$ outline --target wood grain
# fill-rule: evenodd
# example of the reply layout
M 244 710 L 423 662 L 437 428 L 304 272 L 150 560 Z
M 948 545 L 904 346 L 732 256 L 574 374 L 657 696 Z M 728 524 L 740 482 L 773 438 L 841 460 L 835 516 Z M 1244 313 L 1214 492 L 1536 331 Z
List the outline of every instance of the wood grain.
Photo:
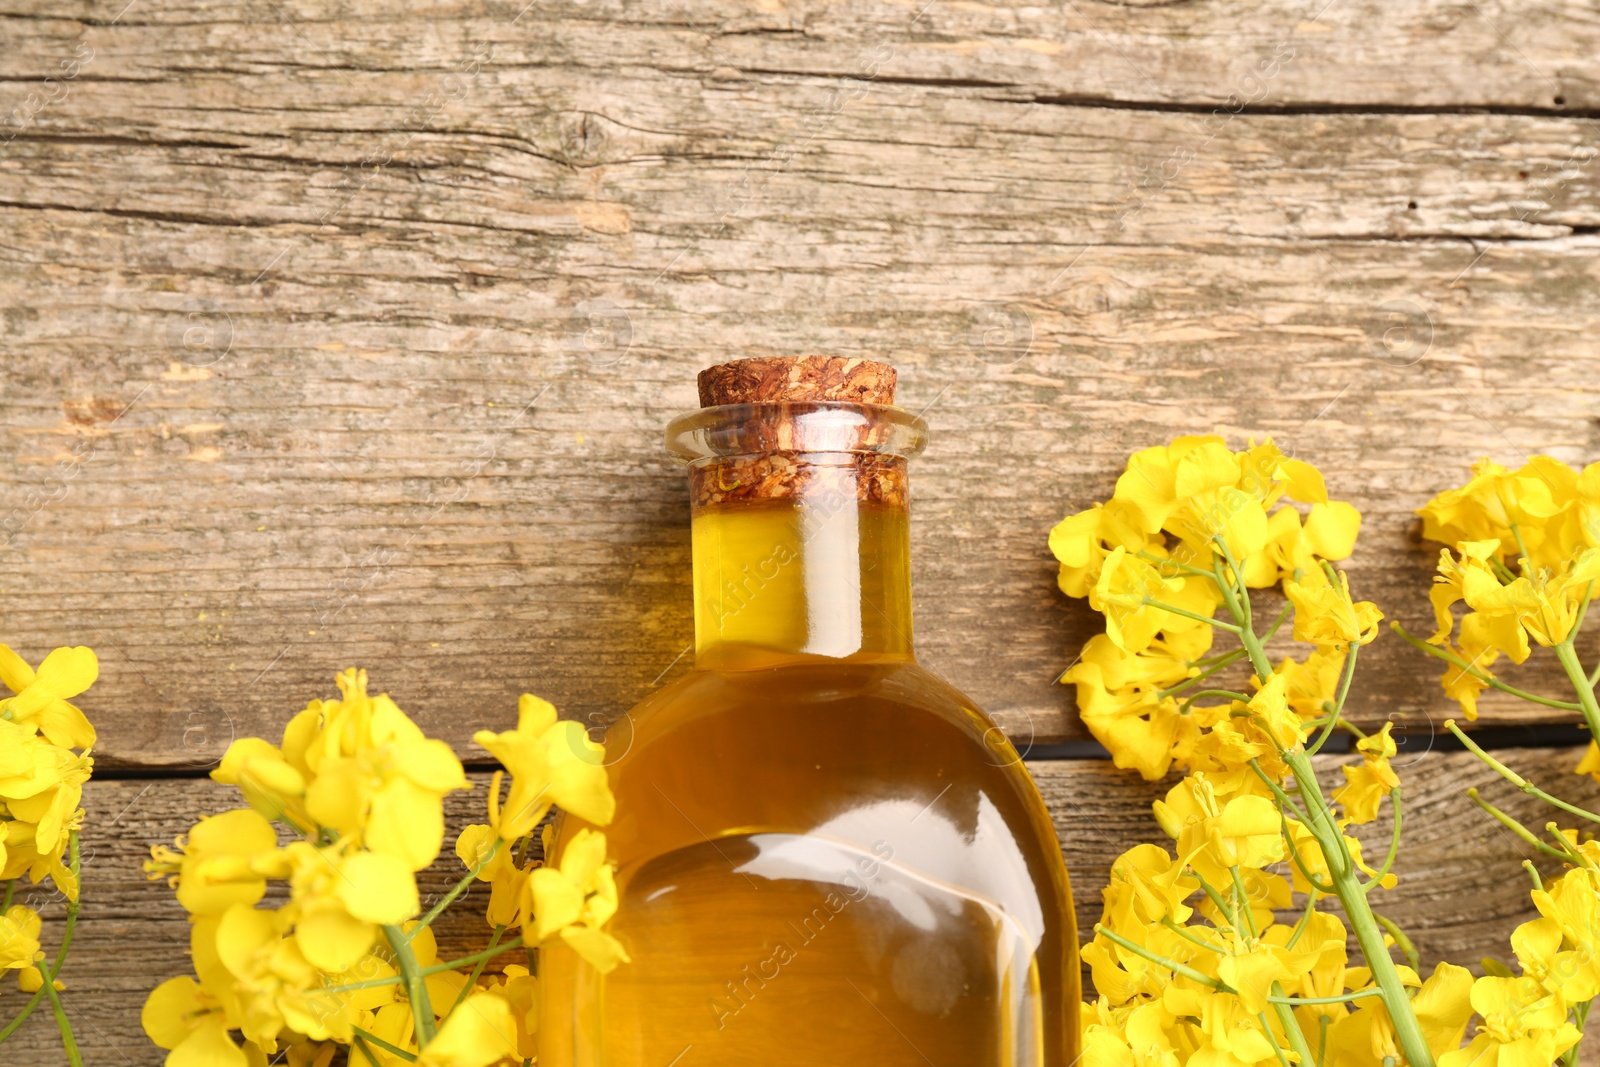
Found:
M 93 782 L 86 794 L 85 908 L 66 970 L 64 1002 L 89 1063 L 159 1064 L 161 1057 L 139 1031 L 138 1012 L 145 996 L 161 979 L 188 971 L 185 915 L 164 885 L 146 883 L 138 868 L 151 842 L 169 842 L 203 814 L 238 806 L 236 791 L 204 780 L 124 780 Z M 1529 822 L 1545 819 L 1539 804 L 1506 785 L 1466 753 L 1411 754 L 1401 769 L 1408 797 L 1397 888 L 1375 898 L 1377 908 L 1400 924 L 1414 940 L 1428 966 L 1443 958 L 1474 967 L 1485 954 L 1506 957 L 1509 930 L 1533 914 L 1520 861 L 1540 858 L 1472 807 L 1462 793 L 1475 784 L 1496 804 Z M 1111 861 L 1139 841 L 1162 839 L 1148 807 L 1165 790 L 1097 761 L 1038 761 L 1029 764 L 1054 818 L 1074 882 L 1078 924 L 1084 937 L 1099 915 L 1099 898 Z M 1570 776 L 1577 750 L 1506 750 L 1499 755 L 1526 775 L 1574 802 L 1600 804 L 1600 788 Z M 39 1012 L 5 1049 L 8 1062 L 48 1065 L 64 1062 L 48 1012 Z M 480 948 L 488 933 L 477 902 L 471 896 L 441 923 L 441 944 L 445 952 Z M 482 818 L 484 774 L 476 774 L 477 794 L 456 794 L 447 803 L 452 828 Z M 460 876 L 452 856 L 423 875 L 424 904 Z M 43 905 L 49 950 L 60 930 L 60 904 L 23 893 L 17 899 Z M 1338 781 L 1334 758 L 1318 756 L 1319 771 Z M 16 1003 L 14 988 L 2 1000 Z
M 0 87 L 33 94 L 54 58 L 85 42 L 95 55 L 5 146 L 0 166 L 0 367 L 0 462 L 14 501 L 2 519 L 4 636 L 33 657 L 71 640 L 99 646 L 107 673 L 90 700 L 108 767 L 185 768 L 214 762 L 232 736 L 271 735 L 342 666 L 361 662 L 431 729 L 466 749 L 465 707 L 508 709 L 517 692 L 536 689 L 578 718 L 604 724 L 685 666 L 690 633 L 685 484 L 659 447 L 666 419 L 693 404 L 698 369 L 739 355 L 820 351 L 891 358 L 936 435 L 914 475 L 920 644 L 924 659 L 996 714 L 1021 745 L 1082 737 L 1069 692 L 1052 682 L 1092 630 L 1090 614 L 1055 591 L 1044 536 L 1056 519 L 1106 496 L 1126 452 L 1178 433 L 1220 429 L 1237 442 L 1269 434 L 1326 469 L 1332 487 L 1368 514 L 1354 581 L 1392 616 L 1422 627 L 1433 549 L 1418 544 L 1411 511 L 1483 453 L 1510 463 L 1539 450 L 1582 464 L 1600 453 L 1594 344 L 1598 202 L 1590 118 L 1549 113 L 1227 113 L 1016 100 L 951 73 L 918 84 L 877 75 L 841 94 L 836 78 L 781 72 L 867 44 L 899 9 L 862 8 L 853 38 L 833 14 L 792 35 L 747 12 L 708 47 L 705 31 L 615 12 L 604 63 L 596 23 L 564 16 L 473 58 L 495 17 L 399 27 L 378 11 L 252 13 L 244 22 L 136 6 L 122 22 L 18 18 Z M 1426 734 L 1449 712 L 1426 661 L 1387 638 L 1367 658 L 1355 705 L 1365 719 L 1395 716 Z M 1098 6 L 1096 33 L 1168 33 L 1172 11 Z M 700 71 L 692 55 L 720 48 L 791 49 L 791 62 Z M 1273 83 L 1316 94 L 1351 88 L 1291 64 Z M 1489 700 L 1486 719 L 1543 722 L 1546 710 Z M 1329 49 L 1359 68 L 1363 51 L 1329 33 Z M 1535 669 L 1528 684 L 1560 691 L 1554 673 Z M 1535 63 L 1561 58 L 1519 41 Z
M 0 637 L 35 659 L 60 643 L 95 645 L 104 676 L 83 703 L 101 728 L 100 767 L 168 774 L 206 769 L 237 736 L 269 736 L 351 663 L 469 759 L 473 727 L 510 718 L 517 693 L 534 690 L 598 727 L 686 669 L 691 636 L 686 484 L 659 446 L 665 422 L 693 404 L 696 371 L 732 357 L 813 352 L 889 359 L 901 370 L 901 403 L 926 412 L 935 438 L 913 472 L 919 646 L 923 660 L 995 713 L 1021 747 L 1084 737 L 1058 676 L 1093 629 L 1091 613 L 1057 593 L 1044 538 L 1054 521 L 1107 495 L 1127 452 L 1184 432 L 1277 437 L 1367 515 L 1352 584 L 1410 627 L 1423 628 L 1434 547 L 1420 544 L 1412 510 L 1486 453 L 1507 464 L 1545 450 L 1577 465 L 1599 459 L 1600 23 L 1589 6 L 1351 0 L 1005 6 L 920 0 L 514 3 L 251 0 L 221 7 L 177 0 L 7 0 L 0 21 L 0 336 Z M 1387 636 L 1364 655 L 1355 713 L 1407 725 L 1413 799 L 1393 914 L 1431 958 L 1495 953 L 1527 907 L 1513 843 L 1469 811 L 1457 792 L 1489 779 L 1465 756 L 1426 752 L 1449 707 L 1430 664 Z M 183 969 L 186 928 L 175 903 L 136 871 L 147 841 L 170 839 L 226 793 L 204 781 L 135 779 L 91 786 L 90 911 L 66 996 L 92 1063 L 159 1063 L 137 1030 L 137 1006 L 157 978 Z M 1151 833 L 1152 788 L 1093 762 L 1037 762 L 1089 923 L 1110 858 Z M 1570 788 L 1571 751 L 1512 753 L 1546 780 Z M 25 1031 L 20 1062 L 58 1063 L 47 1018 Z M 1486 699 L 1486 723 L 1549 722 L 1546 710 Z M 1555 694 L 1561 680 L 1537 662 L 1517 680 Z

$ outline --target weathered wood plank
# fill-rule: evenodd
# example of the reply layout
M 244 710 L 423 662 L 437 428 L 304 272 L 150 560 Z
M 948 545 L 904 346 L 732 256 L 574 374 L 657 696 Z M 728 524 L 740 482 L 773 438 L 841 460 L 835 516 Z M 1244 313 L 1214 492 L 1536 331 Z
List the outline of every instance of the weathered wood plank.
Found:
M 63 999 L 90 1063 L 158 1064 L 161 1058 L 139 1031 L 138 1012 L 146 993 L 164 977 L 187 971 L 187 927 L 183 913 L 164 886 L 145 883 L 138 868 L 151 842 L 169 841 L 204 814 L 236 805 L 234 791 L 204 780 L 127 780 L 92 782 L 85 799 L 89 829 L 85 875 L 85 911 L 64 977 L 69 987 Z M 1472 808 L 1461 792 L 1474 784 L 1503 808 L 1530 821 L 1544 818 L 1536 802 L 1506 786 L 1467 754 L 1418 753 L 1401 771 L 1407 790 L 1407 813 L 1397 889 L 1380 895 L 1378 907 L 1408 930 L 1428 964 L 1444 957 L 1474 967 L 1483 955 L 1505 956 L 1509 929 L 1532 914 L 1519 862 L 1535 855 Z M 1086 932 L 1099 915 L 1099 892 L 1112 859 L 1136 842 L 1161 838 L 1148 806 L 1163 790 L 1099 761 L 1044 761 L 1029 764 L 1053 814 L 1075 884 L 1079 929 Z M 1523 772 L 1570 799 L 1595 805 L 1600 792 L 1592 783 L 1569 776 L 1578 753 L 1561 750 L 1506 750 L 1499 755 Z M 41 1011 L 3 1052 L 7 1061 L 46 1065 L 65 1061 L 55 1049 L 54 1023 Z M 446 952 L 480 945 L 487 932 L 480 919 L 464 913 L 441 928 Z M 452 827 L 481 817 L 482 790 L 450 799 Z M 424 898 L 442 892 L 458 874 L 452 860 L 425 875 Z M 59 932 L 59 903 L 44 903 L 49 938 Z M 1334 758 L 1319 758 L 1322 771 L 1336 776 Z M 2 1001 L 16 1004 L 14 989 Z
M 683 475 L 660 453 L 659 431 L 672 412 L 691 406 L 693 370 L 719 357 L 810 349 L 888 354 L 906 371 L 905 402 L 927 410 L 936 438 L 915 476 L 919 630 L 925 660 L 997 714 L 1020 743 L 1078 736 L 1069 692 L 1051 681 L 1091 631 L 1090 613 L 1056 593 L 1044 538 L 1054 520 L 1107 494 L 1126 452 L 1183 431 L 1273 436 L 1327 470 L 1332 488 L 1367 512 L 1366 538 L 1351 565 L 1355 587 L 1413 627 L 1425 627 L 1432 549 L 1417 543 L 1411 511 L 1483 453 L 1510 463 L 1539 450 L 1582 464 L 1598 454 L 1593 237 L 1490 247 L 1481 260 L 1456 243 L 1325 242 L 1310 250 L 1267 242 L 1227 248 L 1091 247 L 1066 285 L 1048 288 L 1062 261 L 1044 250 L 990 247 L 958 264 L 919 264 L 903 231 L 857 229 L 865 259 L 820 271 L 783 264 L 795 250 L 770 246 L 782 283 L 731 246 L 655 293 L 641 272 L 619 287 L 578 241 L 536 295 L 518 280 L 519 238 L 483 230 L 447 247 L 397 230 L 294 242 L 292 235 L 28 210 L 14 217 L 13 248 L 50 249 L 51 264 L 4 249 L 5 474 L 14 489 L 5 566 L 6 638 L 33 656 L 70 640 L 99 645 L 106 674 L 87 704 L 104 729 L 103 756 L 122 765 L 178 766 L 215 761 L 230 736 L 276 732 L 340 667 L 362 663 L 432 730 L 464 747 L 473 707 L 507 706 L 525 688 L 597 723 L 621 713 L 664 677 L 690 641 Z M 1387 637 L 1367 655 L 1356 707 L 1369 718 L 1400 714 L 1419 727 L 1449 714 L 1430 664 Z M 1388 299 L 1410 300 L 1432 317 L 1432 348 L 1409 366 L 1374 359 L 1367 335 Z M 1032 341 L 1014 365 L 990 364 L 973 337 L 993 315 L 1020 315 Z M 630 331 L 627 351 L 585 349 L 573 310 L 609 291 L 620 302 L 586 307 L 600 327 Z M 228 350 L 185 361 L 166 339 L 211 316 Z M 294 265 L 280 280 L 250 282 L 289 243 Z M 954 291 L 1017 296 L 1008 304 L 951 305 Z M 1543 710 L 1488 703 L 1506 721 L 1542 720 Z M 650 269 L 667 265 L 681 244 L 651 239 Z
M 1085 99 L 1160 106 L 1312 106 L 1582 110 L 1600 105 L 1594 62 L 1600 35 L 1592 7 L 1571 1 L 1530 9 L 1506 2 L 1462 5 L 1433 0 L 1386 4 L 1371 0 L 1272 0 L 1268 3 L 1003 5 L 912 0 L 820 5 L 729 0 L 683 5 L 671 1 L 536 4 L 449 0 L 397 9 L 376 3 L 256 2 L 231 6 L 226 20 L 202 3 L 12 2 L 9 21 L 30 59 L 15 61 L 18 73 L 40 76 L 55 69 L 51 49 L 83 39 L 96 46 L 94 77 L 141 84 L 175 73 L 187 79 L 241 83 L 281 69 L 329 93 L 319 110 L 342 110 L 371 102 L 360 90 L 360 75 L 372 71 L 448 71 L 475 48 L 490 43 L 499 65 L 606 73 L 647 68 L 687 78 L 875 79 L 884 83 L 967 85 L 1007 99 Z
M 1031 97 L 942 65 L 999 50 L 1025 58 L 1062 39 L 1050 71 L 1078 78 L 1069 50 L 1130 33 L 1192 51 L 1159 67 L 1204 100 L 1188 73 L 1243 53 L 1210 47 L 1225 30 L 1267 35 L 1276 18 L 1357 69 L 1391 45 L 1382 27 L 1430 27 L 1437 44 L 1401 80 L 1443 57 L 1575 65 L 1588 22 L 1520 19 L 1514 43 L 1484 44 L 1493 10 L 1375 12 L 1338 3 L 1313 24 L 1292 5 L 1242 14 L 1099 6 L 1063 36 L 1024 23 L 1060 15 L 929 8 L 916 25 L 895 5 L 813 13 L 529 9 L 513 33 L 476 8 L 440 7 L 422 24 L 370 9 L 249 8 L 237 23 L 185 8 L 132 8 L 114 22 L 16 18 L 0 84 L 33 93 L 63 47 L 84 40 L 97 49 L 73 80 L 52 85 L 0 157 L 5 476 L 19 491 L 5 522 L 7 638 L 34 654 L 75 638 L 102 644 L 108 675 L 93 698 L 108 763 L 169 768 L 213 761 L 230 735 L 274 732 L 340 666 L 363 661 L 433 729 L 463 743 L 456 702 L 487 706 L 535 688 L 589 721 L 608 721 L 660 680 L 689 642 L 681 479 L 660 454 L 657 435 L 704 362 L 743 354 L 814 349 L 886 355 L 904 368 L 908 404 L 929 406 L 937 437 L 917 477 L 920 635 L 926 660 L 993 710 L 1022 743 L 1080 737 L 1068 692 L 1050 684 L 1089 630 L 1087 613 L 1054 593 L 1042 538 L 1053 520 L 1104 495 L 1125 452 L 1176 432 L 1272 433 L 1321 465 L 1370 518 L 1355 574 L 1392 614 L 1421 625 L 1430 552 L 1415 545 L 1409 511 L 1481 453 L 1594 459 L 1594 227 L 1600 222 L 1588 119 L 1552 114 L 1209 114 L 1072 105 L 1082 87 Z M 1369 657 L 1360 710 L 1425 726 L 1448 712 L 1424 664 L 1387 641 Z M 837 66 L 893 26 L 895 59 L 933 70 L 926 85 L 889 70 L 840 97 L 838 79 L 794 72 Z M 755 51 L 706 72 L 694 57 L 725 48 Z M 1544 712 L 1487 703 L 1488 717 L 1533 722 Z M 1440 88 L 1496 84 L 1483 67 Z M 1307 96 L 1361 82 L 1347 71 Z M 1314 78 L 1292 64 L 1272 84 Z

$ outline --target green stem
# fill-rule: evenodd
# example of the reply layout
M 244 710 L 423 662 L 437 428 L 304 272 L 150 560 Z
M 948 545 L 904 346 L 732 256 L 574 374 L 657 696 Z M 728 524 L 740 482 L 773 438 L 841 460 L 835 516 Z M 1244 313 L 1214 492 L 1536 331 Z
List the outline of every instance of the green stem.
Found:
M 1142 600 L 1143 604 L 1149 606 L 1211 625 L 1215 628 L 1239 634 L 1240 630 L 1238 626 L 1173 605 L 1145 596 Z
M 1396 787 L 1389 792 L 1392 808 L 1392 828 L 1390 845 L 1384 862 L 1378 871 L 1364 886 L 1364 891 L 1369 892 L 1374 886 L 1378 885 L 1389 872 L 1395 862 L 1400 844 L 1402 815 L 1402 797 L 1400 788 Z
M 72 1029 L 52 980 L 47 979 L 42 987 L 49 999 L 70 1067 L 83 1067 L 83 1062 L 74 1037 Z
M 1275 798 L 1287 813 L 1292 814 L 1303 823 L 1308 821 L 1305 815 L 1282 788 L 1260 768 L 1258 759 L 1252 758 L 1249 762 L 1249 766 L 1274 794 Z
M 1248 590 L 1245 586 L 1241 567 L 1231 554 L 1224 538 L 1218 535 L 1213 538 L 1233 575 L 1233 580 L 1229 582 L 1220 563 L 1214 562 L 1215 580 L 1224 593 L 1225 599 L 1240 607 L 1241 611 L 1235 617 L 1243 627 L 1252 629 L 1252 606 L 1249 599 Z
M 380 1067 L 379 1063 L 368 1047 L 364 1038 L 361 1037 L 359 1033 L 352 1033 L 353 1044 L 361 1053 L 366 1062 L 373 1067 Z
M 1454 720 L 1447 720 L 1444 725 L 1468 750 L 1502 777 L 1514 784 L 1523 792 L 1536 797 L 1564 811 L 1593 822 L 1600 822 L 1600 816 L 1583 808 L 1568 803 L 1542 790 L 1484 750 L 1463 731 L 1458 727 Z
M 1299 793 L 1313 819 L 1306 825 L 1323 849 L 1333 890 L 1344 908 L 1347 920 L 1368 964 L 1394 1028 L 1397 1042 L 1411 1067 L 1433 1067 L 1435 1062 L 1397 968 L 1383 940 L 1383 931 L 1370 906 L 1365 890 L 1330 809 L 1322 794 L 1309 758 L 1302 752 L 1283 755 L 1294 774 Z
M 1586 855 L 1574 847 L 1572 843 L 1562 831 L 1558 824 L 1552 821 L 1546 824 L 1545 829 L 1560 848 L 1565 861 L 1574 867 L 1591 871 L 1596 869 Z
M 1592 736 L 1600 737 L 1600 705 L 1597 701 L 1594 687 L 1588 681 L 1587 673 L 1583 668 L 1571 643 L 1572 634 L 1569 634 L 1568 640 L 1554 646 L 1557 656 L 1568 676 L 1578 697 L 1584 718 L 1589 727 Z
M 1469 663 L 1448 649 L 1432 645 L 1408 633 L 1399 623 L 1391 623 L 1391 629 L 1410 644 L 1427 654 L 1453 664 L 1460 668 L 1482 683 L 1505 693 L 1531 702 L 1561 710 L 1574 711 L 1584 710 L 1580 704 L 1543 697 L 1507 684 Z
M 1290 1067 L 1289 1061 L 1283 1050 L 1275 1039 L 1267 1013 L 1263 1011 L 1258 1013 L 1257 1017 L 1268 1040 L 1272 1047 L 1280 1067 Z
M 1253 910 L 1249 904 L 1249 897 L 1244 885 L 1239 867 L 1235 865 L 1229 868 L 1232 882 L 1235 901 L 1235 914 L 1243 916 L 1248 933 L 1253 938 L 1258 936 Z
M 1182 703 L 1181 707 L 1185 710 L 1193 705 L 1195 701 L 1209 697 L 1225 697 L 1243 703 L 1249 703 L 1250 695 L 1236 691 L 1220 689 L 1205 689 L 1196 692 L 1187 697 Z
M 1278 617 L 1265 633 L 1261 637 L 1263 644 L 1274 637 L 1283 624 L 1292 614 L 1293 606 L 1291 602 L 1282 611 Z
M 16 878 L 7 881 L 3 903 L 0 903 L 0 914 L 6 912 L 11 907 L 17 882 Z
M 523 946 L 524 940 L 520 935 L 502 945 L 489 947 L 482 951 L 446 964 L 438 964 L 422 969 L 420 973 L 425 977 L 457 969 L 469 963 L 480 963 L 494 957 L 517 949 Z
M 1391 920 L 1383 916 L 1374 914 L 1374 918 L 1395 941 L 1411 966 L 1413 970 L 1420 971 L 1420 956 L 1414 944 L 1398 925 Z
M 1535 891 L 1543 891 L 1544 886 L 1536 866 L 1529 859 L 1522 862 L 1523 869 L 1528 873 Z
M 498 838 L 488 851 L 449 892 L 436 903 L 412 928 L 406 936 L 408 941 L 412 939 L 422 930 L 430 925 L 469 886 L 497 855 L 504 843 L 503 839 Z
M 421 968 L 419 972 L 424 978 L 436 974 L 458 969 L 522 947 L 523 942 L 521 936 L 495 948 L 493 941 L 490 948 L 466 957 Z M 403 984 L 406 980 L 403 975 L 392 976 L 322 988 L 321 993 L 342 994 L 392 985 Z
M 1233 909 L 1221 894 L 1198 872 L 1194 872 L 1195 876 L 1200 883 L 1202 890 L 1218 909 L 1228 920 L 1231 925 L 1235 922 L 1235 914 Z
M 1334 893 L 1333 887 L 1322 882 L 1313 875 L 1294 842 L 1292 832 L 1288 825 L 1287 816 L 1280 812 L 1280 833 L 1284 840 L 1293 863 L 1313 891 L 1329 895 Z
M 1518 546 L 1519 554 L 1519 568 L 1526 577 L 1531 567 L 1531 559 L 1517 524 L 1512 523 L 1509 527 Z
M 1293 931 L 1286 945 L 1286 949 L 1292 950 L 1308 927 L 1312 915 L 1316 913 L 1315 906 L 1320 895 L 1319 891 L 1314 888 L 1307 895 L 1307 904 L 1304 912 Z
M 1216 660 L 1199 673 L 1183 682 L 1168 688 L 1158 691 L 1157 696 L 1164 697 L 1173 695 L 1195 685 L 1245 656 L 1242 649 L 1235 650 Z
M 1094 932 L 1105 937 L 1118 945 L 1139 956 L 1219 992 L 1236 993 L 1231 987 L 1184 964 L 1156 954 L 1117 934 L 1098 922 L 1094 927 Z
M 1593 1003 L 1592 999 L 1574 1007 L 1573 1012 L 1574 1023 L 1581 1033 L 1586 1025 L 1586 1020 Z M 1563 1056 L 1562 1062 L 1564 1067 L 1576 1067 L 1582 1042 L 1580 1038 Z
M 1381 995 L 1381 990 L 1377 988 L 1370 988 L 1354 992 L 1334 996 L 1310 998 L 1288 997 L 1277 998 L 1269 997 L 1271 1001 L 1278 1003 L 1286 1003 L 1294 1006 L 1313 1005 L 1324 1005 L 1346 1003 L 1359 999 L 1372 996 Z
M 1567 854 L 1547 845 L 1517 820 L 1481 798 L 1476 788 L 1468 788 L 1467 796 L 1479 807 L 1513 832 L 1517 836 L 1536 849 L 1563 861 L 1570 859 Z
M 352 1032 L 365 1040 L 389 1053 L 400 1057 L 408 1062 L 416 1062 L 417 1056 L 397 1046 L 358 1026 L 352 1026 Z
M 1390 1015 L 1398 1043 L 1411 1067 L 1434 1067 L 1434 1060 L 1399 974 L 1386 946 L 1344 841 L 1317 780 L 1309 756 L 1301 751 L 1281 755 L 1294 775 L 1298 791 L 1311 819 L 1304 823 L 1322 847 L 1334 894 L 1338 897 Z M 1271 676 L 1271 665 L 1259 640 L 1250 627 L 1241 627 L 1240 637 L 1262 681 Z M 1285 1025 L 1303 1049 L 1302 1063 L 1311 1063 L 1311 1054 L 1297 1025 Z M 1245 618 L 1234 603 L 1229 605 L 1237 621 Z M 1231 592 L 1224 590 L 1225 598 L 1231 598 Z
M 1271 987 L 1273 996 L 1269 996 L 1269 1000 L 1278 1016 L 1292 1050 L 1297 1054 L 1299 1064 L 1309 1064 L 1311 1060 L 1311 1053 L 1303 1033 L 1293 1013 L 1293 1008 L 1289 998 L 1283 996 L 1283 990 L 1280 982 L 1275 981 Z
M 1182 574 L 1207 578 L 1212 578 L 1211 572 L 1142 550 L 1137 553 L 1138 557 L 1160 567 L 1165 566 L 1174 568 Z
M 423 1049 L 432 1040 L 436 1032 L 436 1022 L 423 975 L 405 932 L 400 926 L 384 925 L 382 929 L 393 953 L 409 1000 L 415 1024 L 418 1048 Z
M 1334 706 L 1330 711 L 1328 721 L 1317 740 L 1307 751 L 1314 756 L 1322 748 L 1335 728 L 1340 723 L 1343 710 L 1353 678 L 1358 653 L 1360 646 L 1353 643 L 1348 648 L 1346 661 L 1343 675 Z
M 490 956 L 485 955 L 482 959 L 478 960 L 450 1010 L 452 1012 L 466 1000 L 480 977 Z M 499 943 L 506 929 L 505 924 L 495 926 L 492 936 L 486 951 L 493 951 Z

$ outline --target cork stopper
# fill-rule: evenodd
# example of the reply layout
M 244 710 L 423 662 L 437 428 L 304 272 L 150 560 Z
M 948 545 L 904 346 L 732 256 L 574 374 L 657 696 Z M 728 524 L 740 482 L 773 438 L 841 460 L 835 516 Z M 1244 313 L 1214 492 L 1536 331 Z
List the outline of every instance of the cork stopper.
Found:
M 730 421 L 713 434 L 729 451 L 693 461 L 690 472 L 692 503 L 696 511 L 760 502 L 793 501 L 830 515 L 847 501 L 904 508 L 907 500 L 905 454 L 890 444 L 906 431 L 905 415 L 873 410 L 893 405 L 897 371 L 885 363 L 855 358 L 810 355 L 798 357 L 754 357 L 708 367 L 697 378 L 703 408 L 755 404 L 755 408 L 726 415 Z M 873 405 L 850 414 L 815 409 L 830 403 Z
M 702 407 L 741 404 L 823 401 L 836 401 L 880 405 L 893 405 L 897 374 L 889 364 L 864 359 L 815 355 L 795 357 L 758 357 L 742 359 L 709 367 L 698 375 L 699 396 Z

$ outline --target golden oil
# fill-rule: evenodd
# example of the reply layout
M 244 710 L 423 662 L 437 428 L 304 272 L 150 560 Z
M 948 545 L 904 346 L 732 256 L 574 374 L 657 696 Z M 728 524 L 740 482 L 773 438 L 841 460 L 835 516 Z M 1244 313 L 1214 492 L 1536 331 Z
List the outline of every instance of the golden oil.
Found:
M 781 415 L 812 448 L 787 451 L 779 480 L 741 499 L 735 488 L 774 466 L 736 451 L 737 463 L 679 426 L 675 446 L 698 463 L 693 520 L 696 670 L 635 708 L 606 737 L 618 816 L 606 832 L 618 871 L 620 906 L 607 929 L 623 943 L 632 960 L 603 977 L 563 947 L 541 948 L 541 1067 L 693 1067 L 874 1064 L 884 1067 L 1065 1067 L 1077 1056 L 1078 963 L 1068 880 L 1048 812 L 1014 750 L 983 712 L 916 662 L 912 651 L 907 510 L 903 492 L 904 458 L 921 445 L 921 424 L 895 409 L 825 403 Z M 838 421 L 890 427 L 856 452 L 836 450 Z M 889 489 L 861 488 L 866 469 L 890 472 Z M 710 409 L 724 420 L 771 418 L 759 412 Z M 570 818 L 557 829 L 556 852 L 580 823 Z

